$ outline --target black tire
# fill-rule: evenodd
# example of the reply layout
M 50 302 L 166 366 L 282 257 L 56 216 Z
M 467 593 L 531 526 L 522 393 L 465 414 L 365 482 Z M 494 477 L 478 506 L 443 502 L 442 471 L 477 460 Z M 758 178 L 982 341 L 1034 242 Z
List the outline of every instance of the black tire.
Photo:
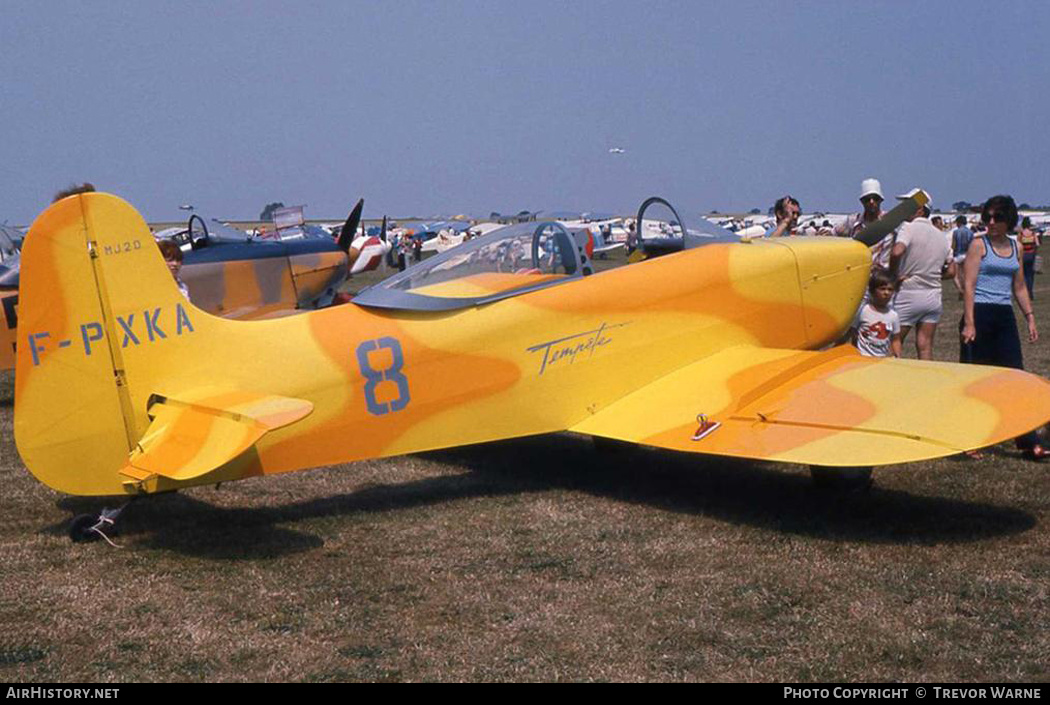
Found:
M 69 528 L 69 536 L 73 543 L 90 542 L 96 541 L 100 539 L 99 533 L 91 529 L 97 524 L 99 520 L 98 516 L 89 514 L 82 514 L 75 517 L 72 521 Z
M 873 466 L 845 467 L 810 466 L 811 474 L 814 486 L 818 488 L 839 491 L 863 491 L 869 489 L 873 483 Z

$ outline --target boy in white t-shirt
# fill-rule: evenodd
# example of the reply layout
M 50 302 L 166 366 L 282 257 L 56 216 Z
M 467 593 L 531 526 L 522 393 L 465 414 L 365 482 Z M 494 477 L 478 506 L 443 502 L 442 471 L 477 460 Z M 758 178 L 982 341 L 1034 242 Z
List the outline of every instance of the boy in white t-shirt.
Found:
M 881 268 L 874 268 L 868 283 L 869 301 L 862 305 L 851 328 L 851 341 L 862 355 L 876 357 L 901 356 L 900 324 L 898 314 L 889 306 L 895 292 L 894 283 L 889 273 Z

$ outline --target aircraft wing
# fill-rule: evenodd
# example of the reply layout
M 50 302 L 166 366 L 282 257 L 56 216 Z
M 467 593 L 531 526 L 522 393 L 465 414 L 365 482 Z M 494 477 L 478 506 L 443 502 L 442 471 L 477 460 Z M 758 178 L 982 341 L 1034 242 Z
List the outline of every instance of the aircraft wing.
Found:
M 312 411 L 314 405 L 304 400 L 239 391 L 224 391 L 211 388 L 181 395 L 180 399 L 159 396 L 149 409 L 152 422 L 120 472 L 134 482 L 142 482 L 155 475 L 179 482 L 199 477 L 234 459 L 249 449 L 267 432 L 288 425 L 305 417 Z
M 749 347 L 731 348 L 683 367 L 600 410 L 568 430 L 676 450 L 826 466 L 864 466 L 912 462 L 956 453 L 1009 440 L 1050 420 L 1050 382 L 1019 370 L 984 366 L 860 356 L 850 345 L 822 352 L 811 352 Z

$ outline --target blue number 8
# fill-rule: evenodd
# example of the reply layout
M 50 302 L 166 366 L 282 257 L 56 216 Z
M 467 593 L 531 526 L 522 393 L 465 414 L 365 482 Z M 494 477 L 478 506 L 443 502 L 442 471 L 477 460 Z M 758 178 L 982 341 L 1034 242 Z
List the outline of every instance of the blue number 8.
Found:
M 383 415 L 405 409 L 410 400 L 410 396 L 407 379 L 401 372 L 403 365 L 403 355 L 401 345 L 397 339 L 390 337 L 385 337 L 375 340 L 365 341 L 358 346 L 356 354 L 362 376 L 367 379 L 364 391 L 368 411 L 374 415 Z M 391 368 L 384 370 L 376 370 L 372 368 L 368 358 L 369 353 L 385 348 L 390 350 L 393 358 Z M 383 380 L 396 383 L 398 387 L 398 397 L 389 403 L 379 403 L 376 398 L 376 389 Z

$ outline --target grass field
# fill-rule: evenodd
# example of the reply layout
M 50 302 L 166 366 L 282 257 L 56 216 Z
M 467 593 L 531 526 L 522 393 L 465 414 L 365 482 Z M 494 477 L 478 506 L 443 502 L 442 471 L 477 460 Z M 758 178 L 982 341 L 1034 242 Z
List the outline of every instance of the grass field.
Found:
M 994 448 L 982 462 L 955 458 L 877 470 L 875 488 L 867 494 L 831 494 L 813 489 L 804 468 L 639 450 L 615 455 L 597 453 L 587 439 L 564 434 L 343 466 L 162 496 L 139 502 L 125 514 L 118 550 L 103 543 L 71 545 L 65 532 L 72 514 L 99 509 L 99 502 L 64 498 L 36 482 L 23 467 L 13 443 L 11 378 L 5 376 L 0 388 L 0 681 L 684 680 L 783 681 L 1046 681 L 1050 659 L 1050 466 L 1021 461 L 1010 444 Z M 1050 288 L 1037 279 L 1037 315 L 1047 338 L 1025 349 L 1028 368 L 1050 376 Z M 937 344 L 937 359 L 956 359 L 954 327 L 961 304 L 946 289 L 946 317 Z

